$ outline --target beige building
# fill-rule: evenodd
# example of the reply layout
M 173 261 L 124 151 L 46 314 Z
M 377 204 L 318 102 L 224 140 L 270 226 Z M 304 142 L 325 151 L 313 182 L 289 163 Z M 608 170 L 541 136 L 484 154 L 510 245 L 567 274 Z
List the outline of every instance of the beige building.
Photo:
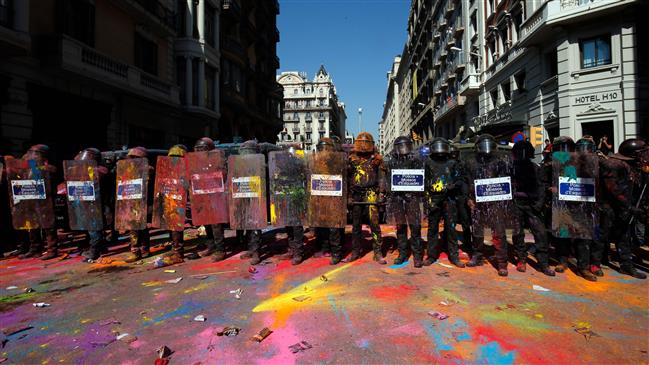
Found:
M 300 143 L 305 150 L 313 150 L 322 137 L 330 137 L 335 135 L 342 139 L 345 137 L 345 126 L 346 120 L 345 105 L 339 100 L 335 86 L 331 77 L 322 65 L 313 79 L 309 80 L 305 72 L 283 72 L 276 78 L 283 87 L 284 91 L 284 127 L 278 138 L 278 143 Z

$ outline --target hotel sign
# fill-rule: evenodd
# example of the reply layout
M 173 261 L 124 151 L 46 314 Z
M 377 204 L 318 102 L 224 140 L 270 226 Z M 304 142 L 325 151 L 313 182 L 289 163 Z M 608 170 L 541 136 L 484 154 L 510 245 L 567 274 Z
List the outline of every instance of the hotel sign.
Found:
M 619 92 L 615 91 L 609 92 L 595 93 L 588 95 L 583 95 L 574 97 L 574 105 L 592 104 L 596 102 L 600 103 L 603 102 L 607 102 L 619 100 L 620 96 Z

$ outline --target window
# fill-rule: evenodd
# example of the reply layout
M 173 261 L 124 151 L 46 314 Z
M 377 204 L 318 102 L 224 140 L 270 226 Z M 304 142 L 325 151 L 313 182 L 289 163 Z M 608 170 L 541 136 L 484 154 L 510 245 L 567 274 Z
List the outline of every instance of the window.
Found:
M 63 15 L 63 33 L 94 48 L 95 34 L 95 8 L 93 3 L 91 3 L 87 0 L 65 0 L 62 11 Z
M 555 49 L 545 55 L 545 66 L 547 79 L 557 76 L 558 72 L 558 66 L 557 53 L 556 49 Z
M 204 92 L 205 97 L 204 104 L 205 102 L 205 107 L 212 110 L 216 110 L 216 105 L 214 85 L 215 80 L 216 76 L 216 70 L 210 66 L 206 66 L 205 69 L 205 94 Z
M 308 120 L 312 119 L 311 112 L 307 112 L 306 115 L 306 119 Z
M 507 102 L 511 100 L 511 86 L 510 81 L 507 81 L 501 84 L 501 88 L 504 98 L 505 101 Z
M 142 35 L 136 32 L 134 42 L 135 66 L 150 74 L 154 75 L 158 75 L 158 46 L 152 41 L 143 37 Z
M 526 84 L 525 86 L 526 80 L 526 74 L 525 70 L 523 70 L 519 72 L 514 76 L 516 87 L 519 93 L 526 91 Z
M 298 89 L 297 88 L 292 91 L 294 91 L 294 95 L 297 95 L 298 93 Z
M 204 36 L 207 43 L 213 47 L 217 46 L 216 45 L 215 40 L 215 21 L 214 23 L 215 15 L 215 11 L 213 7 L 206 3 L 205 4 L 205 9 L 204 22 L 205 34 Z
M 604 65 L 611 64 L 611 39 L 610 35 L 604 35 L 585 40 L 580 41 L 581 67 L 586 68 L 594 67 Z
M 293 119 L 295 120 L 299 120 L 299 116 L 298 113 L 293 113 Z
M 13 27 L 13 0 L 0 0 L 0 26 L 11 28 Z
M 496 107 L 498 104 L 498 90 L 496 89 L 494 89 L 490 91 L 490 94 L 492 107 Z
M 313 133 L 309 132 L 306 132 L 306 139 L 307 141 L 311 141 L 311 134 Z
M 294 140 L 296 140 L 297 141 L 299 137 L 299 133 L 294 133 Z
M 471 25 L 471 37 L 477 33 L 477 13 L 475 10 L 471 16 L 470 27 Z
M 324 132 L 320 132 L 319 135 L 319 139 L 321 139 L 325 137 L 325 133 Z
M 186 85 L 185 81 L 186 75 L 186 60 L 184 56 L 180 56 L 176 58 L 176 70 L 177 84 L 180 89 L 180 100 L 184 103 L 187 90 L 186 89 Z
M 319 112 L 318 117 L 320 119 L 324 119 L 324 114 L 323 112 Z

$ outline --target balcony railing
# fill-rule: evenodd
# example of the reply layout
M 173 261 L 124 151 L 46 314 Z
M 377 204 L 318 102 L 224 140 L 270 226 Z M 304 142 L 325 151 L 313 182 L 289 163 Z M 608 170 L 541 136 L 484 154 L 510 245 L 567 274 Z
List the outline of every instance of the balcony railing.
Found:
M 171 10 L 166 7 L 158 0 L 133 0 L 141 6 L 146 10 L 161 20 L 164 24 L 173 29 L 176 29 L 176 14 Z
M 153 75 L 148 74 L 135 67 L 116 60 L 66 36 L 52 38 L 50 44 L 56 46 L 53 50 L 57 56 L 56 64 L 65 70 L 77 73 L 82 76 L 131 92 L 163 102 L 174 104 L 179 104 L 179 91 L 177 87 Z

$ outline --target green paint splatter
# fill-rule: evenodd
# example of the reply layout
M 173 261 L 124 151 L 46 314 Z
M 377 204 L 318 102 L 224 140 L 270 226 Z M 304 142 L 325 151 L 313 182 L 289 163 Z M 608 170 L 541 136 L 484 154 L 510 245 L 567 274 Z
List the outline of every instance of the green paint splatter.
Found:
M 519 308 L 525 310 L 533 310 L 538 309 L 539 305 L 538 303 L 532 302 L 527 302 L 516 306 Z
M 0 298 L 0 303 L 4 304 L 17 303 L 23 302 L 29 300 L 34 297 L 37 293 L 36 292 L 33 292 L 29 293 L 23 293 L 11 296 L 7 296 L 3 297 Z
M 510 325 L 524 330 L 537 332 L 540 331 L 547 331 L 552 328 L 549 324 L 538 321 L 531 317 L 510 311 L 501 311 L 497 312 L 486 312 L 482 314 L 482 320 L 489 322 L 504 322 Z
M 461 304 L 468 304 L 467 302 L 457 295 L 450 291 L 446 289 L 442 288 L 436 288 L 433 290 L 433 294 L 437 296 L 442 300 L 447 299 L 453 302 L 455 302 Z
M 577 178 L 577 171 L 575 166 L 566 166 L 564 170 L 564 174 L 562 174 L 570 180 L 576 180 Z
M 559 237 L 562 238 L 567 238 L 569 235 L 569 231 L 567 227 L 565 226 L 561 226 L 559 229 Z
M 566 152 L 558 151 L 557 152 L 553 152 L 552 157 L 553 160 L 557 161 L 562 164 L 564 164 L 571 159 L 572 156 L 571 156 L 570 152 Z

